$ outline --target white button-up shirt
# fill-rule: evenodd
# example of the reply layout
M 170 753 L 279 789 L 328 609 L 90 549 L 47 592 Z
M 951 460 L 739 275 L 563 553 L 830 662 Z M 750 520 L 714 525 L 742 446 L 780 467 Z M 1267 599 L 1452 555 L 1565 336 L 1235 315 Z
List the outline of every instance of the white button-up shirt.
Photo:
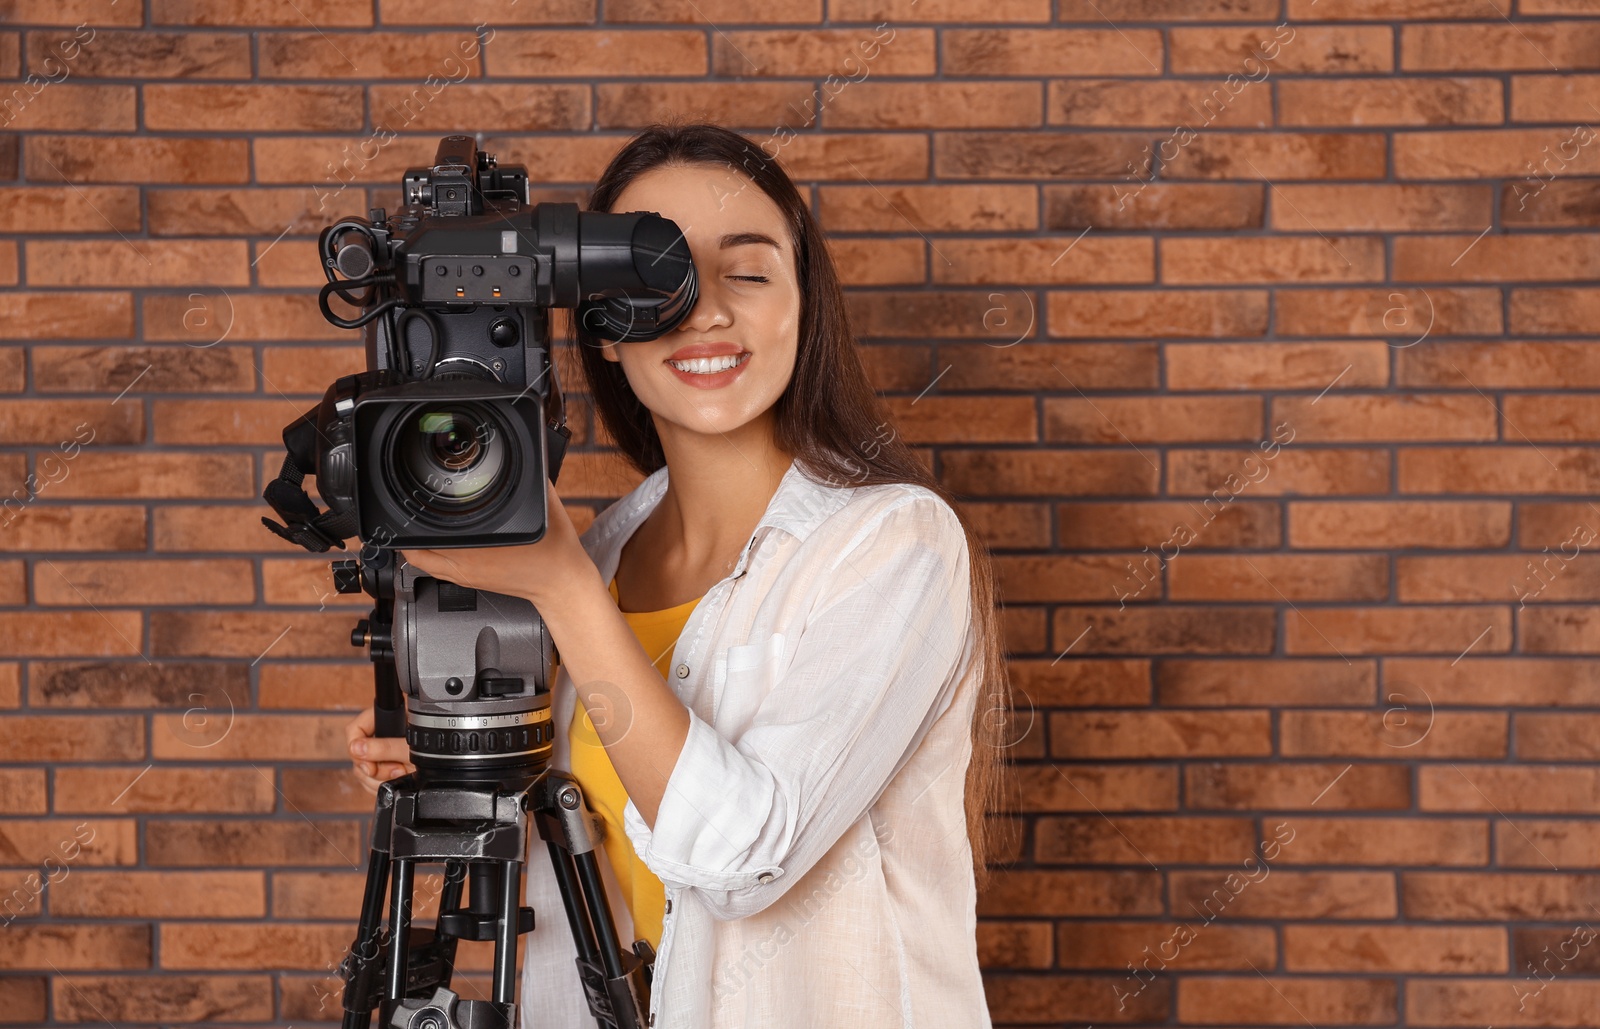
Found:
M 860 1029 L 986 1029 L 990 1024 L 976 950 L 976 895 L 963 802 L 978 678 L 966 536 L 952 509 L 927 488 L 906 484 L 838 488 L 810 479 L 795 462 L 787 471 L 735 569 L 697 603 L 674 649 L 668 683 L 691 713 L 687 740 L 669 778 L 652 832 L 630 800 L 623 824 L 638 857 L 665 885 L 666 908 L 650 998 L 653 1029 Z M 519 1016 L 524 1029 L 594 1029 L 574 963 L 576 952 L 546 849 L 535 832 L 525 872 L 537 928 L 526 937 Z M 606 582 L 615 574 L 622 546 L 658 504 L 668 483 L 663 467 L 599 515 L 581 539 Z M 563 665 L 553 686 L 554 768 L 571 770 L 567 742 L 575 691 Z M 634 940 L 631 918 L 607 861 L 599 861 L 623 946 Z

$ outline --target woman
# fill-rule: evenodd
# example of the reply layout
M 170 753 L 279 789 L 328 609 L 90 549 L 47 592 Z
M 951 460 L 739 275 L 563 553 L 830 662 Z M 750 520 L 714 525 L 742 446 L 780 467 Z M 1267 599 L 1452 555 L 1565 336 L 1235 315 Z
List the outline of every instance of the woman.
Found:
M 578 535 L 552 486 L 547 536 L 529 547 L 405 551 L 405 560 L 442 579 L 530 599 L 545 620 L 563 661 L 554 682 L 555 767 L 572 772 L 607 825 L 605 873 L 621 939 L 648 938 L 657 951 L 651 996 L 654 1029 L 875 1025 L 922 1029 L 989 1025 L 975 948 L 975 899 L 993 848 L 988 812 L 1008 808 L 1001 756 L 1010 701 L 988 555 L 932 476 L 888 425 L 860 362 L 825 239 L 795 187 L 777 163 L 740 135 L 710 124 L 654 125 L 622 147 L 590 194 L 589 210 L 654 211 L 678 223 L 692 251 L 701 292 L 688 318 L 660 340 L 619 345 L 573 330 L 599 423 L 645 480 Z M 526 870 L 538 927 L 527 939 L 520 1012 L 525 1028 L 594 1026 L 577 984 L 572 942 L 549 867 L 536 844 Z M 352 759 L 368 789 L 409 769 L 403 741 L 373 739 L 370 709 L 350 725 Z

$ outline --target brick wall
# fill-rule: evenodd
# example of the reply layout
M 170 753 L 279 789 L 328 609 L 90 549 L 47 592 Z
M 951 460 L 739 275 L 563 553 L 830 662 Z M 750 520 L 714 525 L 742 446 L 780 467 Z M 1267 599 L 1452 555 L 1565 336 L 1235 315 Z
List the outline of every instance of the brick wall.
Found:
M 363 358 L 316 310 L 315 232 L 335 217 L 395 204 L 399 175 L 455 130 L 533 171 L 539 200 L 576 201 L 630 131 L 670 112 L 703 113 L 778 151 L 830 233 L 870 368 L 908 436 L 964 498 L 998 554 L 1019 705 L 1022 847 L 981 903 L 980 941 L 996 1025 L 1594 1025 L 1600 908 L 1600 688 L 1597 415 L 1600 185 L 1600 5 L 1590 0 L 1257 0 L 483 0 L 442 5 L 424 0 L 11 0 L 0 4 L 0 465 L 0 839 L 0 1020 L 295 1024 L 334 1020 L 332 965 L 353 932 L 370 800 L 344 771 L 342 723 L 370 694 L 370 669 L 347 637 L 367 598 L 333 595 L 326 560 L 283 545 L 258 523 L 282 428 Z M 598 445 L 582 396 L 562 492 L 592 513 L 636 483 Z

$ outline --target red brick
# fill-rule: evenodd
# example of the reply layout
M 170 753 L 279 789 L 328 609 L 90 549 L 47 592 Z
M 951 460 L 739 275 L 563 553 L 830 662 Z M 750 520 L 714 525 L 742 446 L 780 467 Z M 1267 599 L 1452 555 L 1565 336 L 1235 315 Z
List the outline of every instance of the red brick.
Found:
M 241 139 L 210 139 L 198 137 L 74 136 L 30 136 L 27 152 L 27 178 L 38 182 L 182 183 L 240 183 L 248 181 L 249 142 Z
M 304 17 L 286 6 L 280 6 L 268 0 L 152 0 L 152 24 L 303 27 L 306 22 Z M 318 24 L 324 27 L 369 27 L 372 23 L 372 5 L 364 0 L 324 0 L 316 9 Z
M 1198 927 L 1186 922 L 1095 922 L 1075 921 L 1059 925 L 1059 948 L 1061 968 L 1126 970 L 1136 968 L 1141 976 L 1171 967 L 1184 971 L 1229 970 L 1268 966 L 1275 962 L 1275 935 L 1269 927 L 1215 926 Z M 1177 957 L 1168 959 L 1166 952 L 1177 949 Z M 1129 984 L 1122 992 L 1127 993 L 1136 989 Z
M 434 91 L 455 89 L 464 78 L 477 77 L 481 70 L 481 49 L 475 34 L 469 31 L 399 32 L 340 33 L 338 46 L 332 46 L 327 36 L 320 32 L 272 32 L 259 35 L 259 74 L 262 79 L 297 78 L 336 78 L 361 80 L 395 78 L 422 80 L 435 75 Z M 360 61 L 349 59 L 348 54 L 359 54 Z
M 1235 77 L 1227 80 L 1151 82 L 1125 79 L 1061 79 L 1048 82 L 1047 117 L 1048 124 L 1121 127 L 1140 126 L 1170 130 L 1175 125 L 1194 125 L 1198 114 L 1201 126 L 1221 125 L 1238 128 L 1265 128 L 1272 122 L 1270 89 Z
M 300 657 L 349 657 L 351 650 L 349 639 L 351 625 L 348 613 L 334 609 L 324 612 L 153 612 L 150 617 L 152 649 L 154 656 L 233 656 L 255 661 L 270 653 L 273 659 Z
M 1155 281 L 1155 249 L 1147 241 L 1124 238 L 1101 238 L 1083 241 L 1060 237 L 1031 240 L 941 240 L 933 245 L 933 282 L 1010 284 L 1015 283 L 1147 283 Z
M 359 663 L 329 664 L 325 663 L 307 664 L 267 662 L 260 667 L 260 704 L 262 708 L 328 710 L 357 710 L 373 701 L 372 665 L 363 660 Z M 354 657 L 356 652 L 353 648 L 347 657 Z
M 66 392 L 101 391 L 113 394 L 151 392 L 237 391 L 254 389 L 253 356 L 248 348 L 221 346 L 203 348 L 171 346 L 132 347 L 120 346 L 87 347 L 71 346 L 52 346 L 33 351 L 35 389 L 40 392 Z
M 73 338 L 112 338 L 130 336 L 133 331 L 133 309 L 130 294 L 114 292 L 51 292 L 11 292 L 0 295 L 0 314 L 6 322 L 8 338 L 15 340 Z M 36 352 L 34 358 L 37 363 L 41 356 Z
M 1151 145 L 1145 136 L 1125 133 L 1077 133 L 1062 131 L 1030 132 L 971 132 L 936 132 L 934 143 L 934 173 L 938 179 L 1021 179 L 1095 177 L 1129 178 L 1141 182 L 1149 181 Z
M 1290 546 L 1321 549 L 1502 548 L 1509 544 L 1511 515 L 1510 502 L 1436 501 L 1348 501 L 1328 502 L 1307 501 L 1289 503 L 1289 536 Z
M 1328 237 L 1320 234 L 1312 237 L 1213 239 L 1201 238 L 1171 238 L 1161 241 L 1162 282 L 1173 284 L 1250 284 L 1268 282 L 1355 282 L 1381 280 L 1384 276 L 1383 242 L 1376 237 Z
M 137 128 L 135 115 L 136 91 L 132 86 L 82 85 L 50 80 L 50 88 L 31 94 L 26 90 L 17 90 L 0 103 L 0 116 L 8 129 L 19 131 L 77 131 L 134 132 Z
M 1380 79 L 1290 80 L 1279 82 L 1280 124 L 1300 127 L 1396 125 L 1405 126 L 1480 124 L 1500 124 L 1504 118 L 1503 90 L 1499 81 L 1488 78 L 1409 78 Z
M 496 75 L 545 78 L 610 77 L 641 75 L 706 75 L 706 35 L 688 30 L 609 32 L 575 32 L 563 29 L 552 32 L 519 32 L 504 30 L 496 33 L 488 46 Z
M 1545 819 L 1496 820 L 1495 827 L 1495 848 L 1498 866 L 1507 868 L 1564 869 L 1600 867 L 1596 859 L 1596 844 L 1600 842 L 1595 822 Z
M 1511 290 L 1510 330 L 1518 334 L 1545 335 L 1582 331 L 1577 327 L 1586 323 L 1600 300 L 1600 293 L 1588 288 L 1525 288 Z
M 1207 131 L 1181 147 L 1186 135 L 1180 134 L 1163 146 L 1178 151 L 1164 167 L 1163 175 L 1178 179 L 1259 179 L 1274 182 L 1280 179 L 1323 179 L 1342 180 L 1383 178 L 1385 166 L 1385 137 L 1380 133 L 1238 133 Z
M 360 86 L 272 85 L 151 85 L 144 86 L 144 121 L 147 129 L 170 131 L 360 131 L 364 121 L 364 98 Z
M 677 115 L 684 118 L 710 120 L 735 128 L 747 128 L 751 139 L 758 138 L 758 132 L 776 133 L 780 127 L 794 130 L 810 126 L 816 121 L 811 82 L 782 81 L 609 83 L 597 84 L 595 124 L 606 129 L 637 128 Z
M 1049 335 L 1086 338 L 1258 336 L 1266 333 L 1268 316 L 1267 293 L 1257 290 L 1145 290 L 1135 291 L 1093 291 L 1049 292 L 1046 315 Z
M 12 815 L 31 814 L 43 814 L 47 808 L 46 797 L 45 774 L 44 769 L 0 769 L 0 814 Z
M 950 23 L 968 22 L 978 19 L 994 22 L 1047 22 L 1051 20 L 1051 4 L 1043 0 L 995 0 L 981 3 L 970 0 L 944 4 L 929 10 L 916 9 L 917 0 L 833 0 L 828 6 L 829 16 L 836 21 L 868 21 L 882 19 L 896 25 L 907 20 Z M 1125 0 L 1108 0 L 1102 6 L 1116 12 L 1119 20 L 1137 20 L 1148 16 L 1147 9 L 1156 5 L 1146 2 L 1135 3 L 1130 10 Z M 660 5 L 662 0 L 620 0 L 627 10 Z M 1069 17 L 1068 6 L 1082 0 L 1068 0 L 1062 6 L 1061 20 L 1088 20 L 1074 16 Z
M 825 87 L 826 105 L 821 119 L 830 128 L 1022 128 L 1041 125 L 1044 115 L 1037 85 L 1007 82 L 891 83 L 877 82 L 838 88 L 836 93 Z
M 1276 397 L 1268 420 L 1272 424 L 1287 422 L 1294 427 L 1296 442 L 1468 440 L 1493 441 L 1497 436 L 1497 413 L 1491 402 L 1475 394 L 1454 396 L 1428 393 L 1329 395 L 1318 398 Z
M 1454 926 L 1445 929 L 1423 926 L 1335 926 L 1293 925 L 1284 927 L 1285 969 L 1298 972 L 1402 972 L 1426 974 L 1487 974 L 1508 972 L 1508 951 L 1505 931 L 1499 928 Z
M 1047 374 L 1065 378 L 1068 385 L 1083 389 L 1153 388 L 1157 380 L 1158 352 L 1154 344 L 1136 342 L 1103 344 L 1071 342 L 1019 343 L 1013 345 L 981 344 L 941 344 L 941 352 L 950 359 L 949 370 L 940 381 L 940 387 L 969 390 L 984 389 L 1014 391 L 1019 383 Z M 920 375 L 906 388 L 920 391 L 927 383 Z
M 1217 920 L 1247 918 L 1343 920 L 1391 920 L 1398 914 L 1394 872 L 1295 871 L 1278 868 L 1259 880 L 1246 878 L 1242 872 L 1233 873 L 1249 885 L 1236 894 L 1226 886 L 1226 875 L 1220 870 L 1194 871 L 1172 871 L 1169 875 L 1174 911 L 1180 915 L 1195 914 Z
M 1062 74 L 1087 75 L 1158 75 L 1163 56 L 1163 44 L 1159 32 L 1147 29 L 975 29 L 953 28 L 944 31 L 943 74 L 955 76 L 1038 76 Z
M 1069 542 L 1073 549 L 1143 549 L 1165 545 L 1187 549 L 1264 549 L 1278 546 L 1281 511 L 1277 503 L 1243 501 L 1198 508 L 1190 502 L 1148 501 L 1125 503 L 1058 504 L 1060 538 Z
M 1177 1016 L 1182 1021 L 1230 1022 L 1256 1020 L 1282 1022 L 1301 1017 L 1318 1024 L 1392 1025 L 1398 1016 L 1398 989 L 1394 979 L 1325 978 L 1253 975 L 1249 976 L 1208 976 L 1181 980 L 1178 987 Z
M 1492 222 L 1493 187 L 1478 185 L 1362 184 L 1277 185 L 1274 193 L 1273 228 L 1293 232 L 1315 231 L 1334 232 L 1372 231 L 1387 232 L 1452 229 L 1479 231 Z
M 50 488 L 52 497 L 73 498 L 204 498 L 251 495 L 255 492 L 248 478 L 250 469 L 248 455 L 220 454 L 115 453 L 85 451 L 73 460 L 72 474 Z
M 1120 997 L 1107 987 L 1104 977 L 1074 976 L 990 975 L 985 977 L 984 987 L 991 1017 L 998 1023 L 1043 1024 L 1050 1022 L 1063 1011 L 1071 1011 L 1077 1017 L 1099 1021 L 1118 1018 L 1127 1018 L 1146 1023 L 1155 1021 L 1170 1009 L 1172 989 L 1170 982 L 1157 980 L 1137 993 L 1130 990 Z
M 1504 922 L 1528 920 L 1542 921 L 1592 918 L 1594 901 L 1600 897 L 1595 876 L 1575 874 L 1526 874 L 1451 872 L 1403 872 L 1400 877 L 1407 919 L 1456 921 L 1481 920 Z M 1504 978 L 1495 982 L 1504 990 Z M 1512 990 L 1504 992 L 1516 999 Z
M 1431 708 L 1421 690 L 1393 689 L 1406 684 L 1392 683 L 1384 695 L 1385 711 L 1281 711 L 1279 752 L 1286 757 L 1359 757 L 1412 760 L 1430 758 L 1480 758 L 1503 757 L 1507 754 L 1507 715 L 1502 712 L 1464 712 Z
M 212 604 L 249 604 L 255 599 L 253 564 L 245 560 L 175 560 L 56 561 L 35 569 L 34 584 L 36 602 L 42 605 L 106 605 L 129 606 Z
M 1279 444 L 1270 461 L 1266 456 L 1270 451 L 1258 447 L 1226 450 L 1171 450 L 1168 459 L 1168 491 L 1182 495 L 1203 495 L 1208 509 L 1217 509 L 1246 497 L 1282 496 L 1294 493 L 1327 495 L 1371 493 L 1387 490 L 1390 472 L 1389 455 L 1380 451 L 1343 448 L 1323 448 L 1296 451 L 1281 430 L 1270 438 Z
M 1589 280 L 1600 270 L 1600 249 L 1593 240 L 1569 235 L 1520 234 L 1514 236 L 1490 234 L 1474 242 L 1473 236 L 1407 236 L 1394 240 L 1394 277 L 1396 282 Z
M 1156 915 L 1161 913 L 1159 875 L 1150 871 L 1044 870 L 1018 870 L 999 871 L 994 877 L 992 888 L 979 897 L 979 916 L 998 915 L 1101 917 Z
M 812 30 L 766 29 L 754 32 L 720 31 L 712 36 L 711 69 L 714 75 L 732 77 L 760 76 L 826 79 L 823 88 L 829 109 L 871 76 L 932 76 L 936 71 L 936 46 L 934 30 L 911 28 L 898 21 L 891 27 L 879 22 L 880 28 L 860 27 Z
M 718 22 L 770 22 L 797 23 L 819 22 L 822 17 L 823 0 L 800 0 L 770 9 L 750 5 L 733 0 L 619 0 L 609 0 L 606 11 L 606 21 L 632 22 L 702 23 L 714 25 Z
M 1230 73 L 1258 82 L 1273 73 L 1299 73 L 1384 72 L 1393 71 L 1393 36 L 1391 28 L 1376 26 L 1288 26 L 1240 28 L 1178 28 L 1170 31 L 1172 71 L 1179 74 Z
M 1021 969 L 1025 968 L 1048 969 L 1053 963 L 1051 926 L 1042 922 L 985 922 L 977 926 L 977 944 L 980 966 L 987 968 Z
M 832 237 L 829 241 L 829 250 L 838 268 L 841 279 L 864 285 L 902 285 L 921 283 L 925 278 L 925 247 L 920 240 L 855 238 Z
M 1600 706 L 1600 662 L 1568 658 L 1496 657 L 1477 658 L 1470 656 L 1457 662 L 1436 658 L 1386 658 L 1389 675 L 1427 690 L 1433 696 L 1447 696 L 1458 704 L 1541 707 Z
M 1600 52 L 1600 27 L 1588 22 L 1531 22 L 1511 23 L 1508 19 L 1471 25 L 1423 24 L 1408 26 L 1401 35 L 1401 67 L 1407 70 L 1451 70 L 1460 68 L 1545 71 L 1553 65 L 1565 69 L 1589 69 L 1600 67 L 1595 55 Z
M 248 760 L 253 763 L 309 760 L 336 761 L 349 759 L 344 728 L 349 719 L 341 715 L 313 716 L 235 713 L 226 716 L 229 724 L 213 738 L 208 726 L 202 743 L 195 742 L 197 730 L 179 718 L 155 719 L 151 739 L 152 754 L 157 760 L 208 761 Z
M 1262 756 L 1271 752 L 1270 719 L 1266 711 L 1192 712 L 1187 711 L 1106 712 L 1052 712 L 1049 724 L 1054 756 L 1072 758 L 1114 757 L 1118 758 L 1151 757 Z
M 1201 817 L 1190 814 L 1179 817 L 1121 817 L 1113 822 L 1096 814 L 1080 816 L 1053 816 L 1039 818 L 1035 824 L 1035 860 L 1040 863 L 1141 865 L 1150 863 L 1159 867 L 1172 862 L 1219 863 L 1250 856 L 1255 840 L 1252 820 L 1241 817 Z
M 1101 398 L 1093 401 L 1082 397 L 1045 398 L 1043 402 L 1044 438 L 1049 441 L 1094 444 L 1136 443 L 1141 442 L 1164 443 L 1254 439 L 1263 415 L 1260 399 L 1245 397 L 1177 397 L 1163 398 Z
M 103 9 L 93 0 L 17 0 L 9 7 L 7 21 L 20 25 L 48 25 L 71 26 L 85 23 L 93 25 L 138 25 L 142 23 L 142 12 L 138 10 L 119 10 L 109 7 Z
M 13 975 L 0 980 L 0 1018 L 9 1023 L 43 1023 L 46 1018 L 46 995 L 47 979 L 43 977 L 30 977 Z
M 1475 980 L 1418 980 L 1407 985 L 1406 1018 L 1410 1022 L 1447 1026 L 1476 1026 L 1482 1023 L 1509 1026 L 1533 1017 L 1546 1024 L 1581 1024 L 1600 1003 L 1600 991 L 1592 981 L 1568 978 L 1560 981 L 1546 981 L 1542 976 L 1536 981 L 1526 976 L 1519 982 L 1502 978 Z
M 134 918 L 145 919 L 245 917 L 262 917 L 266 914 L 264 876 L 259 872 L 219 872 L 201 871 L 167 872 L 126 871 L 102 872 L 75 869 L 49 889 L 52 916 L 68 918 Z
M 1031 230 L 1037 228 L 1037 189 L 1024 185 L 994 187 L 973 185 L 865 186 L 840 186 L 823 187 L 820 191 L 820 221 L 832 231 L 848 232 L 905 230 L 951 232 Z M 1126 255 L 1140 248 L 1133 241 L 1108 243 L 1112 250 Z M 1069 240 L 1064 240 L 1050 253 L 1058 255 Z M 961 241 L 941 241 L 940 251 Z M 1054 241 L 1037 241 L 1036 247 L 1052 246 Z M 1006 240 L 1007 246 L 1021 241 Z M 1147 255 L 1154 248 L 1144 246 Z M 960 277 L 944 281 L 963 281 Z
M 1298 706 L 1364 706 L 1372 704 L 1376 696 L 1376 662 L 1312 659 L 1290 661 L 1193 659 L 1176 658 L 1159 661 L 1156 666 L 1156 689 L 1160 704 L 1165 707 Z
M 235 706 L 249 706 L 249 676 L 247 668 L 211 662 L 179 663 L 126 660 L 99 662 L 30 662 L 30 702 L 37 706 L 104 709 L 113 708 L 176 708 L 183 711 L 202 706 L 223 709 L 231 702 Z
M 1522 604 L 1580 600 L 1600 600 L 1600 571 L 1590 555 L 1580 555 L 1580 559 L 1566 565 L 1558 554 L 1515 556 L 1485 555 L 1427 558 L 1398 558 L 1396 574 L 1401 602 L 1438 601 L 1498 601 L 1510 597 Z
M 1282 555 L 1264 554 L 1242 560 L 1236 555 L 1196 555 L 1172 562 L 1168 572 L 1168 597 L 1173 600 L 1274 601 L 1362 600 L 1381 601 L 1388 597 L 1389 561 L 1381 555 Z
M 1105 229 L 1224 229 L 1257 228 L 1262 225 L 1264 187 L 1258 184 L 1142 183 L 1136 187 L 1126 183 L 1114 185 L 1086 184 L 1042 184 L 1045 207 L 1044 224 L 1047 229 L 1085 229 L 1092 226 Z
M 1504 178 L 1519 180 L 1530 173 L 1528 163 L 1548 146 L 1553 152 L 1564 142 L 1574 137 L 1572 128 L 1541 128 L 1461 129 L 1396 133 L 1393 144 L 1395 177 L 1401 179 L 1457 179 Z M 1593 175 L 1600 166 L 1600 148 L 1591 145 L 1576 148 L 1573 161 L 1562 168 L 1563 175 Z
M 11 655 L 18 656 L 132 656 L 138 654 L 142 620 L 138 612 L 72 612 L 37 613 L 33 612 L 0 613 L 0 633 L 12 642 Z
M 1276 296 L 1278 333 L 1296 336 L 1357 336 L 1390 338 L 1403 355 L 1422 340 L 1460 334 L 1493 334 L 1503 332 L 1500 291 L 1480 288 L 1433 288 L 1404 290 L 1388 287 L 1381 289 L 1299 289 L 1281 292 Z
M 274 810 L 276 797 L 270 775 L 253 768 L 220 768 L 190 769 L 134 765 L 111 768 L 58 768 L 55 773 L 55 811 L 60 812 L 100 812 L 118 814 L 155 813 L 265 813 Z M 193 727 L 191 736 L 204 731 L 199 722 L 208 713 L 200 709 L 200 701 L 192 701 L 186 710 L 156 716 L 156 723 L 188 721 Z M 227 719 L 225 707 L 216 714 L 219 719 Z
M 1424 455 L 1421 448 L 1400 448 L 1398 456 L 1399 487 L 1402 493 L 1593 493 L 1592 485 L 1600 476 L 1600 469 L 1590 472 L 1590 452 L 1576 447 L 1555 447 L 1547 445 L 1536 449 L 1530 446 L 1502 446 L 1493 448 L 1429 447 Z
M 517 86 L 461 84 L 435 94 L 423 85 L 370 86 L 374 119 L 380 126 L 397 132 L 446 131 L 471 119 L 485 130 L 510 131 L 544 131 L 585 129 L 591 121 L 588 87 L 562 84 Z
M 1083 495 L 1107 492 L 1113 482 L 1121 493 L 1155 494 L 1157 485 L 1154 470 L 1134 455 L 1107 450 L 1074 453 L 1065 461 L 1059 453 L 1044 451 L 1030 452 L 961 450 L 944 455 L 944 485 L 956 492 L 970 494 L 1025 494 L 1035 496 Z
M 1410 866 L 1417 865 L 1487 865 L 1489 852 L 1488 822 L 1480 819 L 1408 819 L 1392 817 L 1370 818 L 1352 817 L 1320 818 L 1299 816 L 1292 821 L 1296 832 L 1292 845 L 1284 846 L 1280 861 L 1293 864 L 1338 865 L 1342 864 Z
M 1412 804 L 1408 770 L 1400 765 L 1281 762 L 1262 764 L 1213 762 L 1208 764 L 1190 763 L 1185 769 L 1185 795 L 1188 806 L 1201 809 L 1248 810 L 1252 809 L 1295 810 L 1315 808 L 1319 810 L 1405 810 Z
M 279 865 L 357 867 L 365 855 L 365 843 L 354 821 L 299 818 L 279 821 L 151 820 L 146 825 L 146 863 L 152 867 L 270 867 Z
M 9 971 L 112 970 L 143 970 L 152 967 L 151 927 L 147 925 L 114 925 L 13 924 L 0 934 L 0 960 Z
M 219 1020 L 238 1021 L 270 1021 L 273 1004 L 273 982 L 269 976 L 163 976 L 86 976 L 58 977 L 54 982 L 54 1005 L 59 1018 L 76 1022 L 92 1022 L 105 1019 L 148 1021 L 163 1019 L 195 1022 Z
M 162 969 L 252 969 L 266 967 L 309 970 L 319 968 L 330 958 L 336 959 L 350 944 L 353 929 L 342 925 L 244 922 L 178 922 L 163 925 L 161 959 Z

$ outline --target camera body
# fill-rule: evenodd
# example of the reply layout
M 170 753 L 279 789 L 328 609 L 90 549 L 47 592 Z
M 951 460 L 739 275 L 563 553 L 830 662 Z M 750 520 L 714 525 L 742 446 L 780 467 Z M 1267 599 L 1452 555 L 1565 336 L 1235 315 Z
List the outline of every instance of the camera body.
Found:
M 441 139 L 432 167 L 408 169 L 401 184 L 404 207 L 391 217 L 382 209 L 343 219 L 321 231 L 319 250 L 328 282 L 318 297 L 324 316 L 337 326 L 364 329 L 367 370 L 335 380 L 316 407 L 283 430 L 289 460 L 264 495 L 287 524 L 263 520 L 277 534 L 319 552 L 353 537 L 378 547 L 500 546 L 536 543 L 546 530 L 547 481 L 555 482 L 570 434 L 551 360 L 551 308 L 571 308 L 582 325 L 602 338 L 622 342 L 657 338 L 685 318 L 698 295 L 692 256 L 677 226 L 653 213 L 582 212 L 570 202 L 529 205 L 529 177 L 523 165 L 501 166 L 465 135 Z M 310 471 L 328 511 L 319 513 L 301 488 L 300 478 Z M 329 306 L 334 294 L 362 312 L 344 319 Z
M 582 212 L 570 202 L 529 205 L 529 176 L 522 165 L 501 166 L 465 135 L 442 138 L 432 166 L 405 172 L 402 210 L 341 219 L 321 232 L 318 246 L 327 283 L 318 295 L 323 315 L 336 326 L 363 329 L 367 369 L 336 379 L 317 405 L 283 429 L 286 461 L 263 495 L 284 521 L 262 520 L 272 532 L 319 553 L 359 536 L 361 558 L 334 562 L 334 584 L 341 593 L 369 592 L 378 603 L 352 636 L 352 645 L 367 646 L 375 666 L 378 735 L 406 735 L 416 767 L 438 775 L 516 778 L 544 766 L 551 751 L 549 675 L 555 651 L 543 621 L 528 600 L 438 579 L 405 562 L 397 549 L 509 546 L 536 543 L 547 531 L 548 483 L 556 480 L 570 435 L 551 357 L 551 309 L 565 306 L 596 337 L 621 343 L 658 338 L 686 318 L 698 296 L 692 254 L 677 225 L 651 212 Z M 319 510 L 302 485 L 309 472 L 327 510 Z M 344 318 L 329 303 L 336 294 L 360 313 Z

